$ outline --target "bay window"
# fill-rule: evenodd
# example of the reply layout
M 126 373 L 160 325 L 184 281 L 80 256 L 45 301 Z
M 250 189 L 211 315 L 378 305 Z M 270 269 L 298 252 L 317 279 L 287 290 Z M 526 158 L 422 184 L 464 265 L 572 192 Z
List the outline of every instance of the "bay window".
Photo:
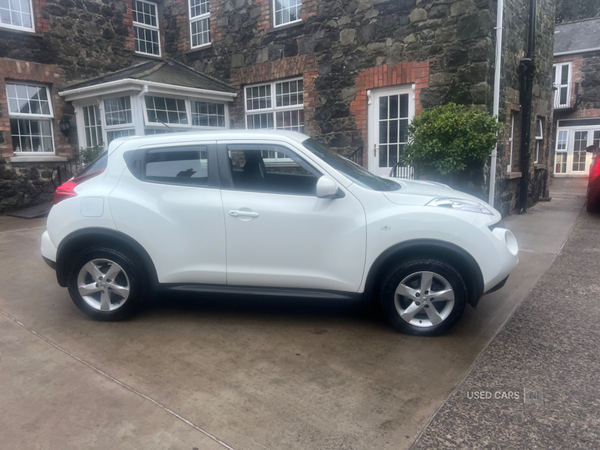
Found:
M 135 135 L 135 127 L 133 123 L 133 115 L 131 105 L 131 100 L 129 96 L 124 96 L 122 97 L 106 99 L 104 101 L 105 124 L 107 136 L 107 144 L 119 137 Z
M 210 38 L 210 11 L 209 0 L 190 0 L 189 3 L 190 10 L 189 11 L 190 25 L 191 47 L 195 48 L 209 45 L 211 41 Z
M 90 148 L 102 146 L 103 142 L 100 109 L 97 104 L 83 107 L 84 127 L 85 132 L 86 146 Z
M 48 87 L 28 84 L 7 83 L 6 86 L 13 151 L 17 153 L 39 152 L 48 153 L 54 153 L 52 122 L 53 116 L 48 89 Z

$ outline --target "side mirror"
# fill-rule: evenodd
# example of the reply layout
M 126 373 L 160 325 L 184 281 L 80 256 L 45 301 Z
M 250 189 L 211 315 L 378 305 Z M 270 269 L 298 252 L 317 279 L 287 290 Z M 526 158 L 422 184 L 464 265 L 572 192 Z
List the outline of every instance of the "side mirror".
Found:
M 586 148 L 586 152 L 594 153 L 598 153 L 600 152 L 600 148 L 598 144 L 594 144 L 594 145 L 589 146 Z
M 318 180 L 316 186 L 316 196 L 319 198 L 329 198 L 331 199 L 344 197 L 343 191 L 339 188 L 337 183 L 329 177 L 325 176 L 321 176 Z

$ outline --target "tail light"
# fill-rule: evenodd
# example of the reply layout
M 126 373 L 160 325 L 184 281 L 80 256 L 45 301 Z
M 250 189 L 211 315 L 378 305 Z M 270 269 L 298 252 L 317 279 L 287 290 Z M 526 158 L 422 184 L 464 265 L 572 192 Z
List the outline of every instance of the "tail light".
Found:
M 55 205 L 64 200 L 72 197 L 76 197 L 75 187 L 84 182 L 101 174 L 104 170 L 104 169 L 93 172 L 87 173 L 83 175 L 75 177 L 71 179 L 59 186 L 56 190 L 54 194 L 54 203 Z

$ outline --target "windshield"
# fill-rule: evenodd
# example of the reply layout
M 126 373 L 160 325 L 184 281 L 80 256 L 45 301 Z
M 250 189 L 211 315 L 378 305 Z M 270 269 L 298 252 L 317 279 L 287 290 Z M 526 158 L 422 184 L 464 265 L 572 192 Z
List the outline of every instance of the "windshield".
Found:
M 393 191 L 401 189 L 401 185 L 391 180 L 386 180 L 371 173 L 361 166 L 325 147 L 311 137 L 303 142 L 304 147 L 306 148 L 329 165 L 343 174 L 355 183 L 362 187 L 378 191 Z

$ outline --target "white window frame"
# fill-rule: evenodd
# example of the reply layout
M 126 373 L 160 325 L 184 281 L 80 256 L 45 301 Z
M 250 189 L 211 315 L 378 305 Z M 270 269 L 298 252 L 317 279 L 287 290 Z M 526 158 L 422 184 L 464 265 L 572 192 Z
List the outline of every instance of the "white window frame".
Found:
M 1 22 L 0 23 L 0 28 L 4 28 L 8 29 L 24 31 L 32 33 L 35 33 L 35 15 L 33 7 L 33 0 L 29 0 L 30 11 L 31 19 L 31 28 L 21 26 L 17 26 L 10 24 L 5 24 Z
M 140 51 L 135 51 L 136 55 L 137 54 L 147 55 L 155 57 L 161 57 L 162 53 L 160 28 L 158 7 L 157 3 L 145 0 L 133 0 L 133 2 L 138 2 L 154 5 L 156 13 L 156 26 L 150 25 L 133 20 L 133 27 L 143 28 L 151 30 L 156 31 L 158 36 L 158 47 L 159 51 L 158 55 L 153 53 L 149 53 Z M 135 39 L 135 32 L 134 34 L 134 41 Z
M 9 128 L 10 126 L 10 119 L 35 120 L 48 120 L 50 123 L 50 127 L 53 152 L 34 152 L 36 151 L 25 152 L 21 151 L 17 152 L 13 151 L 16 155 L 38 155 L 53 156 L 56 152 L 56 147 L 54 135 L 54 116 L 51 96 L 49 87 L 46 85 L 38 83 L 25 81 L 7 81 L 5 84 L 5 90 L 9 122 Z M 48 115 L 42 114 L 14 113 L 10 112 L 10 108 L 8 96 L 8 84 L 13 85 L 21 85 L 42 87 L 46 89 L 46 94 L 48 99 L 49 113 Z M 11 146 L 12 144 L 12 128 L 11 130 Z
M 210 20 L 210 1 L 208 6 L 209 10 L 207 13 L 192 17 L 192 1 L 188 0 L 189 25 L 190 37 L 190 49 L 197 49 L 211 46 L 212 42 L 212 38 L 210 30 L 211 21 Z M 201 21 L 207 19 L 208 19 L 209 33 L 209 42 L 207 43 L 194 46 L 193 44 L 192 23 Z
M 228 129 L 229 115 L 228 106 L 226 102 L 207 99 L 199 97 L 180 96 L 153 92 L 144 95 L 141 99 L 143 109 L 144 129 L 164 129 L 168 127 L 159 122 L 150 122 L 148 119 L 148 114 L 145 99 L 146 96 L 167 98 L 178 100 L 183 100 L 185 104 L 186 114 L 188 120 L 188 124 L 176 124 L 166 123 L 167 126 L 177 131 L 182 131 L 194 129 L 205 129 L 209 130 L 220 129 Z M 191 101 L 221 104 L 224 106 L 225 123 L 225 127 L 217 127 L 197 125 L 193 125 Z
M 556 88 L 554 105 L 560 107 L 568 106 L 570 104 L 571 96 L 572 70 L 572 62 L 564 62 L 560 63 L 553 64 L 554 70 L 554 77 L 553 84 Z M 561 83 L 562 73 L 562 67 L 566 65 L 568 66 L 568 80 L 566 86 Z M 567 102 L 564 104 L 560 102 L 560 93 L 561 87 L 567 87 Z
M 536 118 L 536 136 L 535 134 L 536 142 L 536 147 L 535 158 L 534 162 L 536 165 L 539 161 L 539 156 L 541 147 L 543 144 L 543 125 L 544 127 L 543 119 L 539 118 Z M 540 131 L 540 135 L 537 134 L 537 128 L 539 122 Z
M 286 22 L 278 25 L 276 22 L 276 0 L 272 0 L 272 6 L 273 24 L 274 28 L 282 27 L 288 25 L 297 23 L 302 22 L 302 0 L 301 2 L 300 18 L 293 21 Z
M 507 172 L 512 172 L 513 159 L 514 141 L 514 136 L 515 118 L 516 114 L 515 112 L 511 112 L 511 122 L 510 126 L 509 145 L 509 163 L 507 167 Z
M 273 118 L 273 130 L 277 130 L 277 112 L 294 111 L 304 110 L 304 99 L 302 104 L 277 107 L 276 104 L 276 84 L 295 81 L 303 81 L 303 77 L 294 77 L 265 82 L 251 84 L 243 86 L 244 94 L 244 118 L 245 128 L 248 129 L 248 116 L 256 114 L 272 114 Z M 247 88 L 249 88 L 270 85 L 271 91 L 271 108 L 253 109 L 247 109 Z M 275 158 L 263 158 L 264 162 L 290 162 L 290 158 L 280 158 L 276 156 Z M 303 129 L 304 131 L 307 125 L 303 124 Z M 304 85 L 303 88 L 303 100 L 305 96 L 304 93 Z
M 89 145 L 90 144 L 87 140 L 86 128 L 94 128 L 97 139 L 101 140 L 97 147 L 105 147 L 105 142 L 104 129 L 103 122 L 104 122 L 102 117 L 104 113 L 103 109 L 100 104 L 96 103 L 91 103 L 85 105 L 81 107 L 82 126 L 84 134 L 83 138 L 85 141 L 85 148 L 95 148 Z M 85 127 L 85 109 L 94 107 L 96 109 L 95 114 L 97 113 L 100 120 L 100 134 L 99 136 L 96 129 L 97 125 Z M 89 118 L 89 111 L 88 116 Z

